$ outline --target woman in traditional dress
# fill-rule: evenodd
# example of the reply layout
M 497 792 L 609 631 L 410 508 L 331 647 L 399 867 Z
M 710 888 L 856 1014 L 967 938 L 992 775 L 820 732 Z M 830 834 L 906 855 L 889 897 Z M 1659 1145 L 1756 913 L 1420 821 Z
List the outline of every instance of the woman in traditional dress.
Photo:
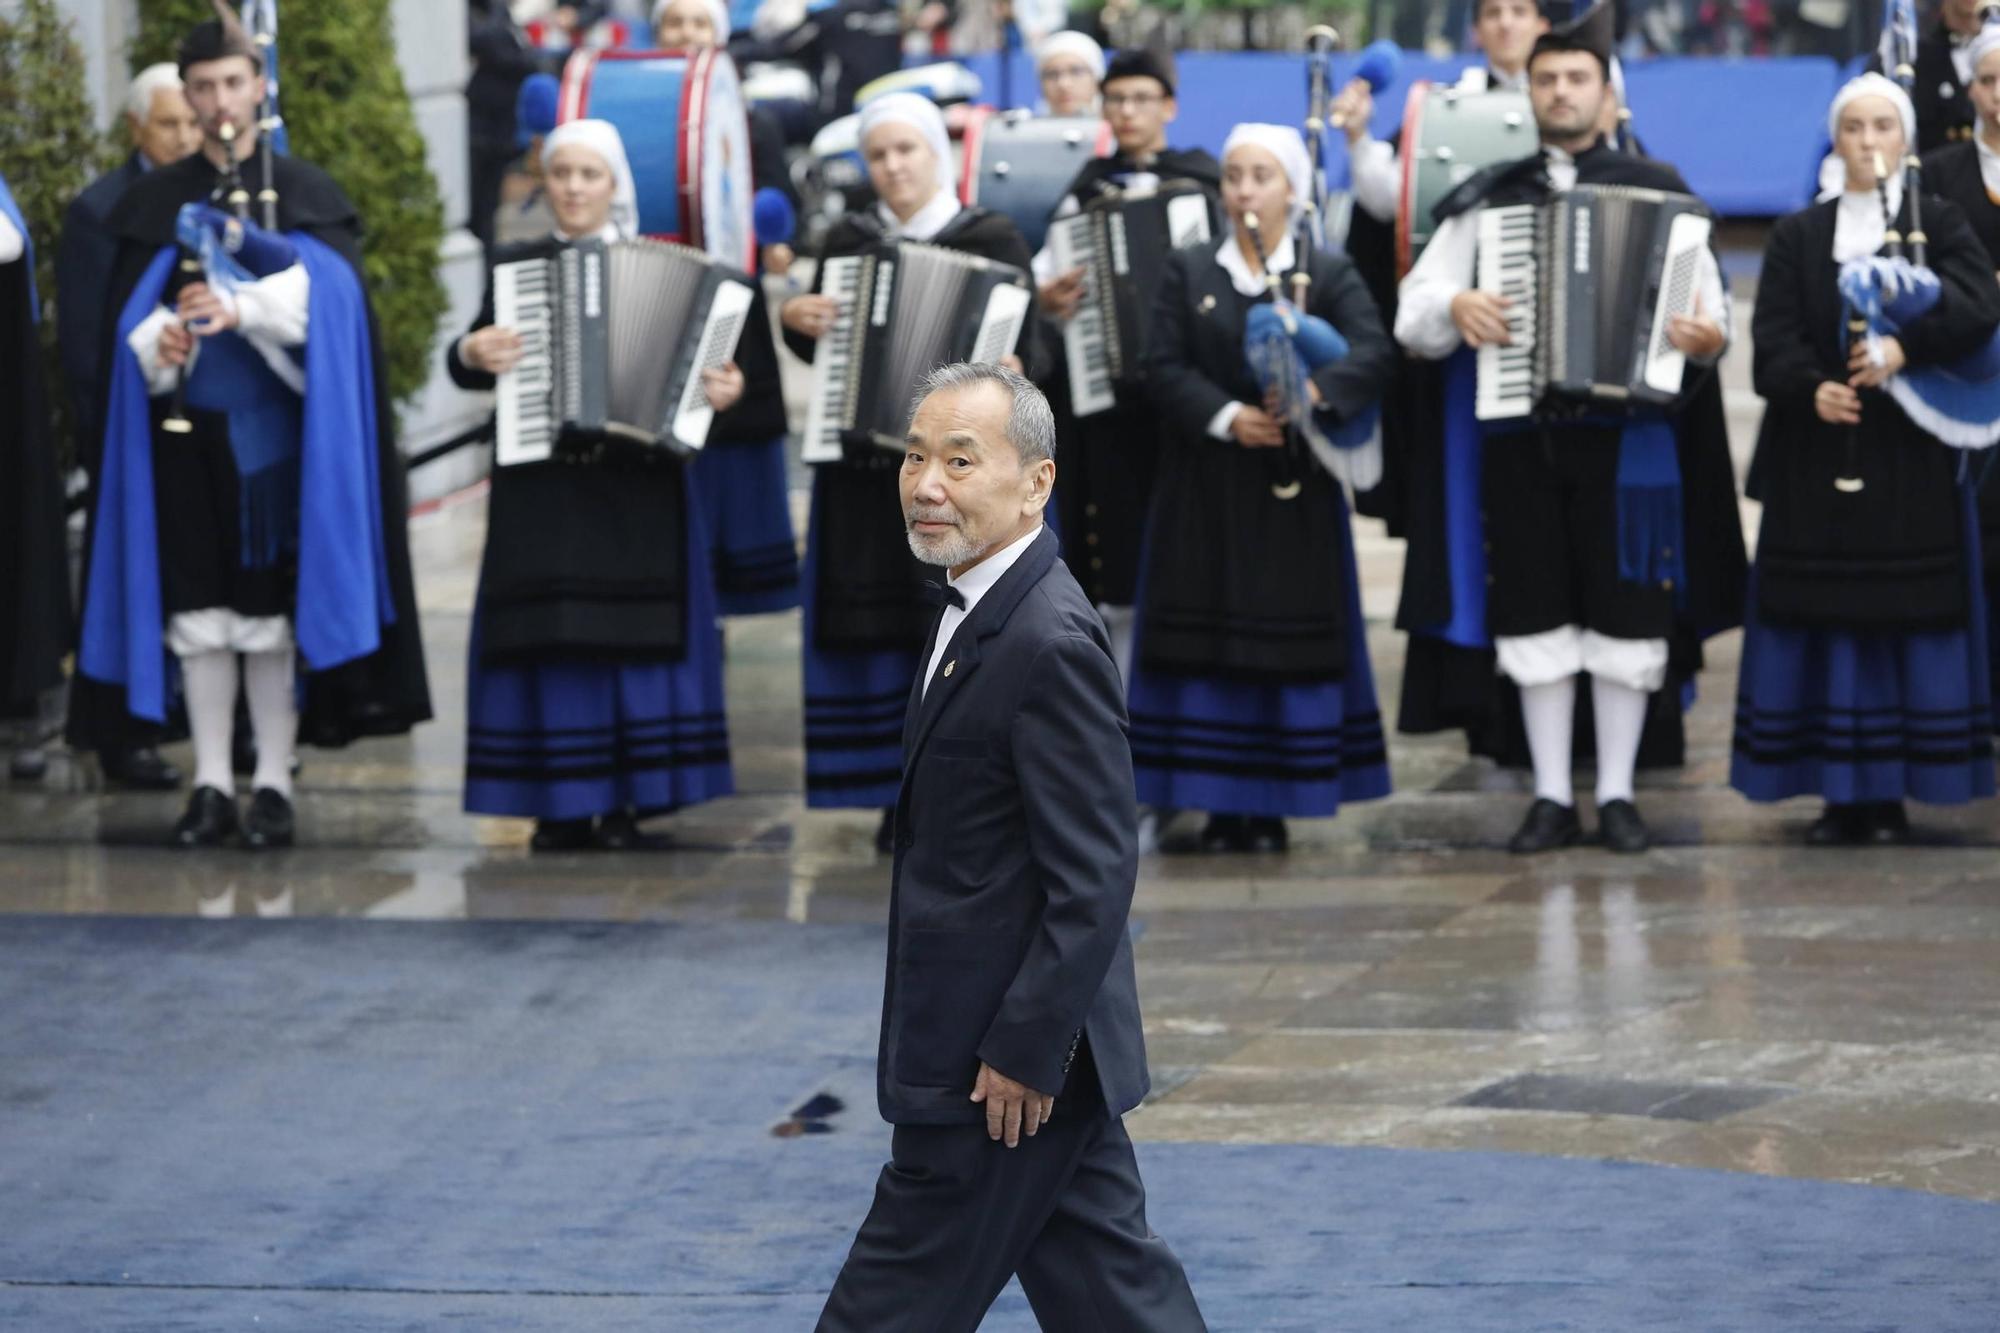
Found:
M 1974 137 L 1933 150 L 1924 156 L 1922 178 L 1926 190 L 1956 203 L 1965 213 L 1986 254 L 1988 266 L 2000 274 L 2000 10 L 1989 11 L 1985 24 L 1966 52 L 1972 79 L 1969 91 L 1978 116 Z M 1976 461 L 1985 595 L 1989 627 L 2000 612 L 2000 460 L 1990 454 Z M 1996 693 L 2000 693 L 2000 662 L 1992 662 Z
M 1136 668 L 1130 692 L 1134 760 L 1141 804 L 1211 812 L 1201 845 L 1211 851 L 1281 851 L 1287 847 L 1285 817 L 1330 816 L 1345 802 L 1380 797 L 1390 790 L 1385 745 L 1367 653 L 1347 507 L 1341 485 L 1268 409 L 1245 358 L 1245 328 L 1252 306 L 1270 300 L 1266 276 L 1307 264 L 1310 314 L 1324 318 L 1348 342 L 1348 355 L 1315 371 L 1308 384 L 1319 424 L 1353 421 L 1376 402 L 1393 364 L 1393 347 L 1359 275 L 1346 257 L 1317 251 L 1301 261 L 1290 233 L 1311 187 L 1309 159 L 1296 131 L 1271 125 L 1239 125 L 1224 146 L 1223 200 L 1232 227 L 1219 246 L 1186 249 L 1172 256 L 1154 306 L 1147 373 L 1165 431 L 1140 589 Z M 1266 256 L 1245 223 L 1256 216 Z
M 798 554 L 792 518 L 786 456 L 787 423 L 778 360 L 762 283 L 758 281 L 735 359 L 745 378 L 744 393 L 734 409 L 717 415 L 706 445 L 691 464 L 691 479 L 708 536 L 718 602 L 724 617 L 784 611 L 799 605 Z M 729 10 L 718 0 L 658 0 L 651 11 L 656 43 L 665 50 L 693 50 L 726 45 L 730 35 Z M 783 132 L 767 107 L 748 106 L 752 184 L 757 190 L 776 189 L 797 206 L 785 166 Z M 771 246 L 762 253 L 773 274 L 789 265 L 789 246 Z
M 807 805 L 812 808 L 880 808 L 876 845 L 887 851 L 891 811 L 900 783 L 904 718 L 929 615 L 922 599 L 923 576 L 908 547 L 897 484 L 903 453 L 862 444 L 838 462 L 816 465 L 804 577 L 804 690 Z M 828 230 L 811 293 L 789 299 L 780 310 L 788 346 L 810 361 L 817 341 L 833 327 L 838 305 L 818 292 L 825 259 L 856 254 L 888 240 L 925 242 L 1006 263 L 1027 272 L 1032 259 L 1017 226 L 1005 216 L 958 202 L 946 129 L 936 105 L 915 94 L 895 93 L 870 102 L 860 115 L 862 152 L 879 202 L 871 210 L 843 217 Z M 1032 319 L 1008 365 L 1032 378 L 1043 372 L 1043 338 Z
M 640 831 L 638 820 L 732 792 L 720 639 L 708 541 L 681 462 L 661 450 L 575 450 L 587 441 L 568 440 L 551 461 L 496 467 L 471 641 L 465 808 L 477 814 L 534 817 L 534 850 L 629 849 L 659 842 Z M 608 122 L 582 119 L 559 126 L 545 142 L 544 159 L 557 232 L 546 240 L 502 249 L 495 263 L 550 256 L 581 239 L 616 242 L 636 230 L 636 193 L 621 136 Z M 480 316 L 447 355 L 452 378 L 465 389 L 486 389 L 519 361 L 523 344 L 515 330 L 496 325 L 491 284 Z M 732 363 L 704 375 L 711 405 L 727 410 L 743 393 L 743 373 Z
M 1765 510 L 1753 572 L 1738 696 L 1731 784 L 1754 801 L 1818 794 L 1827 804 L 1807 836 L 1815 845 L 1902 841 L 1908 833 L 1905 799 L 1948 805 L 1991 796 L 1995 787 L 1986 615 L 1979 587 L 1980 549 L 1967 454 L 1942 442 L 1882 389 L 1901 369 L 1958 357 L 1987 339 L 2000 321 L 2000 285 L 1961 208 L 1929 196 L 1921 204 L 1931 266 L 1943 285 L 1936 307 L 1876 344 L 1849 346 L 1839 276 L 1841 265 L 1882 253 L 1889 231 L 1911 232 L 1901 170 L 1878 182 L 1877 163 L 1899 164 L 1916 134 L 1915 113 L 1900 87 L 1876 74 L 1847 83 L 1832 104 L 1829 131 L 1846 171 L 1844 192 L 1777 223 L 1766 250 L 1755 316 L 1755 388 L 1768 401 L 1750 484 Z

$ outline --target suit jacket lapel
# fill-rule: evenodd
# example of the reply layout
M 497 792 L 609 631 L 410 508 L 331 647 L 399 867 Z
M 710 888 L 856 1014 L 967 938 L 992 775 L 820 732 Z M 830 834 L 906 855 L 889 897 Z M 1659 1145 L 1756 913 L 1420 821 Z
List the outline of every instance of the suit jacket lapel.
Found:
M 979 641 L 1002 627 L 1026 593 L 1043 579 L 1058 557 L 1060 543 L 1046 526 L 1036 540 L 959 625 L 936 676 L 925 693 L 921 673 L 928 669 L 931 646 L 919 664 L 920 677 L 913 695 L 916 719 L 914 730 L 905 727 L 905 773 L 952 696 L 977 667 L 980 660 Z
M 906 757 L 911 753 L 918 718 L 925 695 L 925 679 L 945 609 L 941 606 L 932 615 L 930 629 L 918 659 L 916 676 L 913 682 L 906 707 L 905 725 L 903 731 L 903 751 Z

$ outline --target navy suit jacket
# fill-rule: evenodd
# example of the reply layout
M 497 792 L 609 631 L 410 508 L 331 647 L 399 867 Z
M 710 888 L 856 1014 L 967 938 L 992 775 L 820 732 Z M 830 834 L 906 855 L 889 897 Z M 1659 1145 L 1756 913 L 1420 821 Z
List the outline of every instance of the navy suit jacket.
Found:
M 1103 624 L 1062 561 L 1056 536 L 1046 528 L 960 623 L 925 694 L 921 677 L 913 690 L 906 722 L 904 776 L 896 807 L 888 959 L 878 1065 L 878 1099 L 884 1119 L 897 1124 L 973 1123 L 986 1113 L 969 1099 L 980 1061 L 1040 1092 L 1061 1096 L 1080 1043 L 1087 1040 L 1109 1112 L 1118 1116 L 1141 1102 L 1149 1087 L 1127 921 L 1136 872 L 1135 794 L 1123 692 Z
M 107 343 L 118 312 L 107 310 L 119 241 L 110 224 L 111 214 L 130 186 L 146 173 L 136 150 L 122 164 L 87 186 L 68 206 L 56 257 L 55 280 L 59 296 L 58 341 L 62 367 L 71 402 L 82 460 L 94 479 L 101 454 L 106 392 Z

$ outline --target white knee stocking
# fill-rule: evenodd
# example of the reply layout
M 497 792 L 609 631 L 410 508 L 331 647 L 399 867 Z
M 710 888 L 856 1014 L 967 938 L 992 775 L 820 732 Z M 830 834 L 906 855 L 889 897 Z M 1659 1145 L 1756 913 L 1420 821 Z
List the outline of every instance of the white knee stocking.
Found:
M 186 706 L 195 756 L 194 785 L 213 788 L 227 795 L 233 795 L 232 738 L 238 680 L 237 655 L 227 651 L 210 651 L 180 658 Z
M 270 788 L 289 798 L 292 792 L 291 772 L 298 726 L 294 688 L 294 651 L 288 646 L 280 650 L 247 654 L 244 659 L 245 689 L 258 756 L 254 784 L 257 789 Z
M 1554 682 L 1520 687 L 1522 710 L 1534 771 L 1536 795 L 1567 807 L 1573 805 L 1572 754 L 1576 680 L 1572 675 Z
M 1599 805 L 1614 800 L 1632 801 L 1634 794 L 1634 774 L 1648 703 L 1648 694 L 1598 676 L 1591 676 L 1596 738 L 1597 766 L 1596 799 Z

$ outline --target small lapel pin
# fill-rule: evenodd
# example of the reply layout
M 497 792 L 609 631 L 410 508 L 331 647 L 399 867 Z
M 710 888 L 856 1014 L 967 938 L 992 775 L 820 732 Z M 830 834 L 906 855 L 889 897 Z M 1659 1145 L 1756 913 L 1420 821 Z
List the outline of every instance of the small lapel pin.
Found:
M 947 678 L 951 676 L 955 667 L 955 659 L 947 662 L 942 671 L 942 675 Z
M 1204 295 L 1199 305 L 1200 313 L 1206 314 L 1212 311 L 1217 304 L 1216 299 L 1212 294 Z

